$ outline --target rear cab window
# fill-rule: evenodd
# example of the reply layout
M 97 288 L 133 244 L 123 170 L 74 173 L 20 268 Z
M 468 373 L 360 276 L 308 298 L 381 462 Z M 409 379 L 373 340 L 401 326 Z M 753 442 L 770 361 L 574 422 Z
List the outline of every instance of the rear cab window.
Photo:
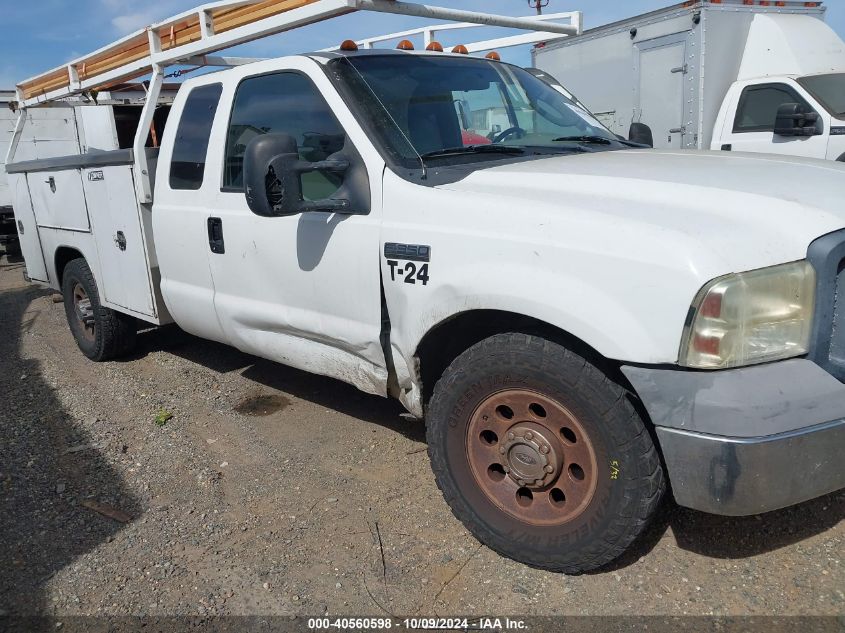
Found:
M 172 155 L 169 182 L 172 190 L 199 190 L 203 184 L 211 131 L 222 92 L 222 84 L 217 83 L 194 88 L 188 97 L 180 118 Z

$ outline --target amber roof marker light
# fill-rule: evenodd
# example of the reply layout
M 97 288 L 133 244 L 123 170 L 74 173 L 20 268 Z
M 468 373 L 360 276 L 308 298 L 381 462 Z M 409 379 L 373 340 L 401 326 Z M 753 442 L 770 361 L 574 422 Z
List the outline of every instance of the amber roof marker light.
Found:
M 443 45 L 436 41 L 431 41 L 426 48 L 427 51 L 436 52 L 443 52 L 444 50 Z
M 415 50 L 413 43 L 409 40 L 405 39 L 405 40 L 400 41 L 396 48 L 399 50 L 410 51 Z
M 341 44 L 340 49 L 341 51 L 350 52 L 354 52 L 360 50 L 356 42 L 352 40 L 346 40 Z
M 490 51 L 485 57 L 486 59 L 494 61 L 501 61 L 501 55 L 496 51 Z
M 456 46 L 452 49 L 452 53 L 466 55 L 470 54 L 467 48 L 467 47 L 461 44 Z

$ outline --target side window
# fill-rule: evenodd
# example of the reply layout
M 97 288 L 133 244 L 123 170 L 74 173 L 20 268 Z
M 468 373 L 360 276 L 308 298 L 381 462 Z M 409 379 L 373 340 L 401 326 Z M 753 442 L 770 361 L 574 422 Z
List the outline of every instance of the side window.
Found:
M 243 159 L 248 144 L 256 137 L 268 133 L 284 133 L 293 136 L 297 141 L 300 157 L 304 160 L 313 162 L 323 160 L 342 149 L 346 138 L 345 133 L 324 99 L 309 78 L 297 73 L 286 72 L 245 79 L 238 88 L 234 101 L 227 138 L 223 190 L 243 190 Z M 342 175 L 314 172 L 302 175 L 303 196 L 307 201 L 327 198 L 334 194 L 342 184 Z
M 171 161 L 170 180 L 170 188 L 180 190 L 198 190 L 202 186 L 204 175 L 211 130 L 222 91 L 221 83 L 194 88 L 188 97 L 180 119 Z
M 802 98 L 789 86 L 781 84 L 771 84 L 759 86 L 750 86 L 744 89 L 739 101 L 733 132 L 773 131 L 778 108 L 785 103 L 800 103 L 806 105 L 806 101 Z

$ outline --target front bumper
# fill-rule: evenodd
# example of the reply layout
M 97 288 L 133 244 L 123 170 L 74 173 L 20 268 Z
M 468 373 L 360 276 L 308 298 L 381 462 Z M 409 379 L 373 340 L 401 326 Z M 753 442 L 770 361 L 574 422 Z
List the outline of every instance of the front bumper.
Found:
M 713 372 L 702 372 L 623 366 L 623 370 L 645 406 L 655 426 L 676 501 L 679 505 L 720 515 L 750 515 L 778 509 L 845 488 L 845 386 L 810 360 L 795 359 L 759 366 Z

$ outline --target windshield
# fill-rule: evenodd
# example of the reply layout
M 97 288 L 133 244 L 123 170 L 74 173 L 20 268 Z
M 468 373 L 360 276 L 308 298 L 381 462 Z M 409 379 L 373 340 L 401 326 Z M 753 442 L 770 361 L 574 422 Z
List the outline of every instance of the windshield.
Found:
M 798 82 L 820 102 L 827 109 L 829 113 L 835 116 L 841 117 L 845 116 L 845 74 L 841 73 L 817 75 L 800 78 Z
M 396 158 L 409 165 L 414 161 L 447 159 L 452 163 L 495 159 L 520 153 L 594 151 L 626 147 L 615 136 L 578 103 L 520 68 L 499 62 L 469 57 L 388 54 L 352 56 L 333 61 L 335 73 L 350 90 L 353 98 L 363 109 L 372 131 Z

